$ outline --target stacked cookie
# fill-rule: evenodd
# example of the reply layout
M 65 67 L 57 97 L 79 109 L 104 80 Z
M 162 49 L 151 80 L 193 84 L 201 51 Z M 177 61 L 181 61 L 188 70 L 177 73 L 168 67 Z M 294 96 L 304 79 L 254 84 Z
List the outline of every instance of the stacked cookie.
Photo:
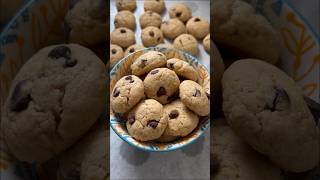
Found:
M 176 4 L 168 10 L 170 19 L 163 21 L 161 15 L 166 7 L 164 0 L 144 0 L 144 9 L 145 11 L 139 18 L 140 25 L 142 30 L 141 33 L 141 40 L 143 45 L 137 44 L 135 38 L 134 31 L 136 27 L 135 18 L 132 12 L 136 9 L 136 1 L 134 0 L 129 1 L 123 0 L 116 0 L 116 6 L 119 11 L 115 17 L 114 24 L 116 29 L 111 32 L 110 63 L 110 68 L 112 66 L 126 55 L 128 55 L 123 53 L 124 48 L 126 52 L 132 53 L 145 47 L 150 47 L 159 45 L 166 47 L 179 49 L 196 56 L 199 52 L 198 45 L 198 40 L 202 40 L 204 48 L 208 53 L 210 50 L 210 34 L 209 22 L 200 17 L 192 17 L 192 13 L 189 7 L 181 3 Z M 169 43 L 164 44 L 164 38 L 167 38 L 173 45 Z
M 199 117 L 205 116 L 209 116 L 209 99 L 202 86 L 197 83 L 199 78 L 196 69 L 188 63 L 182 60 L 176 58 L 168 59 L 163 53 L 156 51 L 148 51 L 136 59 L 131 65 L 131 70 L 132 74 L 125 76 L 118 80 L 113 89 L 110 96 L 111 106 L 114 113 L 126 121 L 126 126 L 129 133 L 132 137 L 140 141 L 148 141 L 169 142 L 188 135 L 196 128 L 199 122 Z

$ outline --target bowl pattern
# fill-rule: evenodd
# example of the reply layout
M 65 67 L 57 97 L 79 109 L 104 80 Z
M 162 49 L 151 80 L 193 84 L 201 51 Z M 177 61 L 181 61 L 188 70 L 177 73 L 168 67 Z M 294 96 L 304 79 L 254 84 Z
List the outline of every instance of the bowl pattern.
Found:
M 124 58 L 114 66 L 110 73 L 110 92 L 112 92 L 114 86 L 117 81 L 122 77 L 130 74 L 131 70 L 130 69 L 131 64 L 140 56 L 145 53 L 152 50 L 159 51 L 163 53 L 169 58 L 178 58 L 183 60 L 187 62 L 195 68 L 198 72 L 200 79 L 198 83 L 203 86 L 206 92 L 210 94 L 210 75 L 205 67 L 199 63 L 197 59 L 191 55 L 185 52 L 177 50 L 156 47 L 152 47 L 141 50 L 129 55 Z M 131 145 L 143 150 L 148 151 L 172 151 L 180 148 L 189 144 L 193 142 L 204 133 L 205 129 L 206 131 L 210 125 L 210 118 L 201 120 L 199 124 L 195 130 L 190 134 L 173 142 L 164 143 L 160 143 L 152 142 L 154 143 L 137 141 L 128 134 L 126 127 L 125 120 L 113 113 L 110 106 L 110 126 L 116 133 L 119 137 Z

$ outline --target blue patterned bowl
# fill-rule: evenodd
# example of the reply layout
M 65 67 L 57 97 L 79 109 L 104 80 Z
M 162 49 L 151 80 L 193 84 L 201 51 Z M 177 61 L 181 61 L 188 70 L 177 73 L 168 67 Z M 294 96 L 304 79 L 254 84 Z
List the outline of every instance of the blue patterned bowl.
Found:
M 151 142 L 142 142 L 136 140 L 128 134 L 126 127 L 125 120 L 122 119 L 114 114 L 110 108 L 110 126 L 122 140 L 133 146 L 145 151 L 159 152 L 176 150 L 183 147 L 188 145 L 194 142 L 207 130 L 210 125 L 210 119 L 204 119 L 200 121 L 196 129 L 192 133 L 187 136 L 183 137 L 172 142 L 165 143 Z M 134 60 L 135 60 L 141 55 L 149 51 L 153 50 L 161 52 L 165 54 L 169 58 L 178 58 L 183 60 L 187 62 L 193 66 L 198 72 L 200 79 L 199 84 L 203 86 L 206 92 L 210 94 L 210 75 L 205 67 L 199 63 L 197 59 L 189 54 L 178 50 L 163 48 L 156 47 L 152 47 L 141 50 L 131 54 L 124 58 L 118 63 L 114 66 L 110 73 L 110 92 L 111 92 L 116 82 L 122 77 L 131 73 L 130 66 Z

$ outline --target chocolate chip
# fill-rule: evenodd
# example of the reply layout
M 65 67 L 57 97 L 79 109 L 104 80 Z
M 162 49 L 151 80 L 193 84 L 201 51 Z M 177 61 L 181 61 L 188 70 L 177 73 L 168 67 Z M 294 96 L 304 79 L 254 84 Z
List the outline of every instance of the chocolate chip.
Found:
M 133 48 L 132 48 L 128 51 L 131 53 L 132 53 L 136 50 Z
M 135 121 L 135 116 L 132 116 L 128 118 L 128 122 L 132 125 Z
M 157 69 L 152 71 L 151 70 L 150 74 L 153 75 L 158 73 L 160 71 Z
M 65 62 L 65 67 L 72 67 L 76 65 L 77 64 L 77 60 L 75 59 L 66 59 Z
M 153 31 L 150 31 L 149 34 L 151 37 L 155 37 L 153 36 L 155 35 Z
M 58 46 L 54 48 L 54 49 L 49 52 L 48 57 L 57 59 L 62 57 L 66 59 L 70 59 L 71 57 L 71 51 L 69 47 L 65 46 Z
M 31 82 L 27 80 L 23 80 L 18 83 L 17 84 L 12 94 L 11 98 L 10 109 L 15 112 L 19 112 L 23 110 L 27 109 L 28 106 L 30 101 L 32 100 L 30 93 L 31 89 Z
M 149 126 L 155 129 L 157 126 L 159 122 L 155 120 L 149 120 L 147 124 L 147 126 Z
M 153 12 L 152 11 L 148 11 L 149 16 L 152 16 Z
M 174 68 L 174 63 L 169 63 L 168 66 L 171 70 L 172 69 Z
M 121 34 L 122 33 L 126 33 L 126 30 L 124 29 L 120 29 Z
M 181 12 L 176 12 L 176 17 L 179 17 L 183 14 Z
M 118 97 L 120 95 L 120 91 L 118 87 L 116 87 L 113 92 L 113 97 Z
M 195 90 L 195 91 L 193 95 L 195 97 L 200 97 L 201 95 L 201 94 L 200 90 L 196 89 Z
M 157 96 L 159 97 L 163 95 L 166 95 L 166 89 L 164 87 L 160 87 L 158 91 L 157 92 Z
M 158 2 L 161 0 L 156 0 Z
M 275 93 L 273 97 L 272 104 L 266 104 L 265 109 L 267 109 L 271 111 L 272 112 L 282 110 L 286 108 L 290 103 L 290 99 L 287 93 L 284 89 L 275 87 L 274 90 Z
M 146 66 L 147 60 L 145 59 L 141 59 L 141 61 L 139 65 L 140 68 L 144 68 Z
M 112 54 L 116 54 L 117 50 L 116 49 L 112 49 L 111 53 L 112 51 Z
M 194 22 L 202 21 L 198 18 L 196 18 L 195 17 Z
M 210 100 L 210 94 L 206 92 L 206 95 L 209 100 Z
M 161 39 L 159 36 L 157 39 L 158 43 Z
M 176 110 L 174 110 L 170 112 L 169 117 L 170 119 L 174 119 L 178 117 L 179 116 L 179 112 Z
M 124 79 L 127 80 L 131 80 L 128 82 L 132 83 L 134 82 L 134 81 L 131 75 L 129 75 Z

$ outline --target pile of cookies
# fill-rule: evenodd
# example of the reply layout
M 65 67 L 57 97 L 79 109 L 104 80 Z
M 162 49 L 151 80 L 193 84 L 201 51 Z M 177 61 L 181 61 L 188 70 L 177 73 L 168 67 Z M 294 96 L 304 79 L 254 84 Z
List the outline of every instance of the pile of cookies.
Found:
M 140 25 L 142 30 L 141 35 L 142 44 L 136 44 L 136 38 L 134 32 L 136 28 L 136 20 L 133 13 L 137 7 L 136 0 L 116 0 L 116 5 L 118 12 L 115 17 L 114 24 L 116 29 L 111 32 L 110 37 L 111 41 L 110 50 L 110 68 L 121 59 L 129 54 L 146 47 L 159 46 L 169 48 L 176 48 L 187 52 L 195 56 L 199 53 L 198 44 L 198 40 L 203 41 L 203 45 L 206 51 L 210 52 L 210 29 L 208 21 L 200 17 L 195 16 L 193 17 L 190 8 L 184 4 L 180 3 L 176 4 L 169 9 L 169 13 L 170 19 L 163 21 L 161 15 L 166 8 L 164 0 L 144 0 L 144 9 L 145 11 L 139 18 Z M 166 38 L 173 43 L 164 44 L 164 38 Z
M 117 81 L 110 95 L 111 108 L 116 115 L 122 119 L 126 120 L 126 126 L 130 135 L 137 140 L 142 141 L 146 141 L 169 142 L 188 135 L 196 128 L 199 122 L 199 118 L 205 116 L 209 116 L 209 100 L 208 95 L 200 84 L 197 83 L 199 78 L 196 69 L 188 63 L 182 60 L 175 58 L 167 59 L 166 55 L 157 51 L 148 51 L 137 58 L 130 66 L 132 74 L 123 77 Z

